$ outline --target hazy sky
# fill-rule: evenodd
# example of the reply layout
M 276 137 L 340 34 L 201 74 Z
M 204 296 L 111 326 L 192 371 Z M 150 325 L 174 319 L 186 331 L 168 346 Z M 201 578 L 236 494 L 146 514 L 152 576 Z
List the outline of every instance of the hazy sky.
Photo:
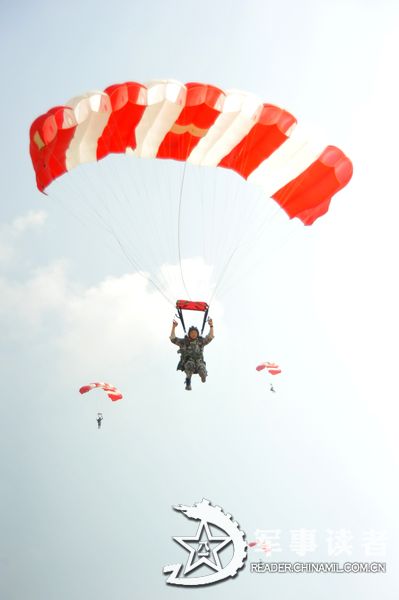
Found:
M 351 556 L 339 555 L 336 560 L 369 561 L 363 543 L 367 530 L 387 533 L 386 552 L 374 558 L 387 562 L 387 575 L 253 575 L 248 566 L 236 579 L 189 593 L 215 598 L 272 597 L 287 600 L 347 597 L 390 600 L 399 594 L 396 547 L 398 491 L 398 273 L 397 109 L 399 93 L 397 74 L 399 9 L 395 1 L 202 1 L 27 2 L 0 2 L 1 132 L 0 298 L 2 397 L 1 442 L 0 597 L 8 600 L 87 600 L 170 598 L 179 592 L 164 583 L 163 566 L 187 558 L 171 536 L 194 535 L 196 526 L 172 510 L 172 504 L 191 504 L 205 497 L 232 514 L 252 541 L 257 529 L 281 530 L 282 551 L 269 560 L 298 560 L 289 546 L 292 529 L 316 530 L 317 549 L 303 560 L 329 560 L 325 531 L 346 529 L 353 535 Z M 102 229 L 93 227 L 86 213 L 79 222 L 79 191 L 70 202 L 67 188 L 58 196 L 43 197 L 36 189 L 28 151 L 28 128 L 36 116 L 76 95 L 123 81 L 147 81 L 158 78 L 209 82 L 223 89 L 236 88 L 251 91 L 268 102 L 285 107 L 326 141 L 342 148 L 354 163 L 354 179 L 334 200 L 329 214 L 311 228 L 285 227 L 272 218 L 265 238 L 239 260 L 212 308 L 217 337 L 207 350 L 209 379 L 205 386 L 195 379 L 192 393 L 184 391 L 182 375 L 175 371 L 177 356 L 168 338 L 174 310 L 131 267 Z M 108 379 L 124 391 L 124 400 L 114 405 L 97 390 L 82 398 L 77 391 L 82 384 Z M 185 232 L 212 232 L 189 207 L 190 197 L 199 192 L 194 180 L 188 180 L 184 198 Z M 143 182 L 150 199 L 167 189 L 176 202 L 181 170 L 174 174 Z M 254 369 L 263 360 L 278 360 L 284 371 L 271 395 L 265 375 Z M 156 236 L 172 242 L 177 212 L 171 212 Z M 215 197 L 226 207 L 235 193 L 219 182 L 214 184 Z M 223 232 L 233 211 L 223 209 L 215 220 Z M 204 286 L 213 262 L 206 236 Z M 187 251 L 185 266 L 187 277 L 198 259 Z M 103 429 L 97 432 L 96 411 L 104 411 Z M 267 244 L 277 231 L 281 238 L 272 251 Z M 251 549 L 249 561 L 263 556 Z M 147 238 L 140 224 L 134 233 Z M 174 278 L 176 263 L 167 274 Z

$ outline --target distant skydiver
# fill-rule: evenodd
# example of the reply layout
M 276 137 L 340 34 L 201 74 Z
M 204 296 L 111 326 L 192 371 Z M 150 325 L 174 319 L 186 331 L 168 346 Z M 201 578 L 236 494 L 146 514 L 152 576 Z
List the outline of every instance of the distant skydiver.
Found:
M 98 429 L 102 428 L 101 427 L 102 422 L 103 418 L 103 417 L 102 413 L 98 413 L 97 420 Z
M 257 371 L 261 371 L 266 369 L 268 373 L 272 376 L 276 376 L 282 372 L 281 369 L 277 363 L 268 361 L 263 363 L 259 364 L 256 368 Z M 275 393 L 277 391 L 274 387 L 272 382 L 270 380 L 269 384 L 269 388 L 271 392 Z
M 178 324 L 174 319 L 170 337 L 171 342 L 179 346 L 178 353 L 182 354 L 176 370 L 184 371 L 186 375 L 185 384 L 185 389 L 191 391 L 191 378 L 193 374 L 198 374 L 204 384 L 207 376 L 206 363 L 204 360 L 203 351 L 204 346 L 210 343 L 214 337 L 213 323 L 212 319 L 208 319 L 210 329 L 206 337 L 199 336 L 199 330 L 193 326 L 189 327 L 188 334 L 183 338 L 178 338 L 175 334 L 175 330 Z

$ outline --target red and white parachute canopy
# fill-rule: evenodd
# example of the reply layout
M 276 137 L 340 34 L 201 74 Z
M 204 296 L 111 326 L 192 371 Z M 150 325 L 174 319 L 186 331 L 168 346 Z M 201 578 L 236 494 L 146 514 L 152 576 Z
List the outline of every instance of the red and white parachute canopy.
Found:
M 64 105 L 52 108 L 33 122 L 30 131 L 30 152 L 39 191 L 44 192 L 51 182 L 80 164 L 99 160 L 112 153 L 134 153 L 137 157 L 172 159 L 198 165 L 221 167 L 235 171 L 249 181 L 259 186 L 283 208 L 290 218 L 297 217 L 307 226 L 327 212 L 332 196 L 345 186 L 352 177 L 352 163 L 340 149 L 334 146 L 318 145 L 306 137 L 296 125 L 296 118 L 284 109 L 264 102 L 252 94 L 235 90 L 224 91 L 212 85 L 200 83 L 182 83 L 172 80 L 156 80 L 146 84 L 131 82 L 113 85 L 102 91 L 93 91 L 72 99 Z
M 111 384 L 103 382 L 98 382 L 94 383 L 91 383 L 87 385 L 83 386 L 79 389 L 80 393 L 82 394 L 86 393 L 95 388 L 99 388 L 102 389 L 106 392 L 108 392 L 108 397 L 113 401 L 121 400 L 123 397 L 121 391 Z
M 273 362 L 265 362 L 260 364 L 256 367 L 256 371 L 261 371 L 265 369 L 272 375 L 276 375 L 281 373 L 281 371 L 280 366 Z

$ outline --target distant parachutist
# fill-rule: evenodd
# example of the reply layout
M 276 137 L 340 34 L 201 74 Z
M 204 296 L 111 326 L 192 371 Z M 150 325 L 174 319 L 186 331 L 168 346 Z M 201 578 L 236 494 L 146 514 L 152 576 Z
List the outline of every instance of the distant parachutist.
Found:
M 81 387 L 78 391 L 82 394 L 85 394 L 90 391 L 97 388 L 104 390 L 111 401 L 114 402 L 122 399 L 123 396 L 120 390 L 111 384 L 104 382 L 94 382 Z M 101 428 L 103 417 L 103 413 L 99 412 L 96 419 L 99 430 Z
M 251 548 L 257 549 L 257 551 L 262 551 L 266 554 L 270 554 L 272 550 L 272 546 L 269 543 L 258 540 L 256 541 L 248 542 L 248 547 Z
M 257 371 L 267 370 L 269 374 L 269 375 L 274 376 L 280 374 L 281 372 L 279 365 L 273 362 L 266 362 L 259 364 L 256 368 Z M 269 390 L 274 393 L 276 393 L 276 391 L 274 387 L 272 382 L 270 380 L 269 385 Z

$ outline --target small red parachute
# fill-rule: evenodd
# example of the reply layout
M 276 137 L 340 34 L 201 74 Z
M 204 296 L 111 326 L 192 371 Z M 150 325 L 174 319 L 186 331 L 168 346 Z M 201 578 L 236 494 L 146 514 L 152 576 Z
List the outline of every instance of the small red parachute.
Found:
M 280 374 L 281 372 L 280 366 L 273 362 L 266 362 L 259 364 L 256 368 L 257 371 L 263 371 L 261 370 L 267 369 L 269 373 L 269 374 L 274 375 Z
M 252 541 L 254 542 L 248 542 L 248 547 L 251 548 L 257 548 L 267 554 L 270 554 L 272 549 L 271 545 L 266 542 Z
M 79 389 L 80 393 L 82 394 L 86 393 L 95 388 L 99 388 L 102 389 L 106 392 L 108 392 L 108 397 L 113 401 L 121 400 L 123 397 L 121 391 L 111 384 L 103 382 L 98 382 L 94 383 L 91 383 L 87 385 L 83 386 Z

